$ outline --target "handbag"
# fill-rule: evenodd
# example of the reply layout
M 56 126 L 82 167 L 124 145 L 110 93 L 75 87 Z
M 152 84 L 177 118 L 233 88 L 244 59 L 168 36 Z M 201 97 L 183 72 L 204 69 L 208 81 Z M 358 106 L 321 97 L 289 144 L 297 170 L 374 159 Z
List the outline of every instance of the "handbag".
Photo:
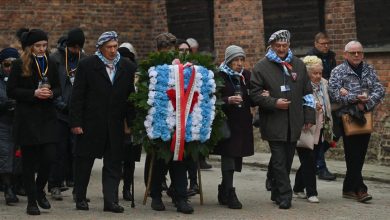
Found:
M 313 150 L 314 148 L 314 138 L 315 126 L 313 126 L 309 129 L 302 129 L 300 138 L 299 139 L 297 143 L 297 147 L 305 148 Z
M 364 113 L 364 118 L 366 119 L 366 123 L 362 125 L 356 122 L 356 121 L 351 115 L 347 114 L 343 114 L 342 117 L 342 121 L 344 129 L 344 132 L 346 136 L 356 135 L 361 134 L 369 134 L 373 132 L 373 119 L 372 112 L 368 112 Z
M 223 139 L 227 139 L 231 137 L 231 131 L 227 122 L 227 120 L 224 120 L 219 130 L 220 130 L 220 131 L 222 138 Z

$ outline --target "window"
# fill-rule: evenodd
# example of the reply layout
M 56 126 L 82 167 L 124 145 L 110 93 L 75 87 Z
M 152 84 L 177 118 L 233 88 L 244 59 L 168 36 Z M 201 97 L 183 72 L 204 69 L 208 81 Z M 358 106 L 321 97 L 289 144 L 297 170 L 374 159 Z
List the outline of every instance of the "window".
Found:
M 292 39 L 291 46 L 298 54 L 305 54 L 309 48 L 313 46 L 314 36 L 320 31 L 324 31 L 324 0 L 310 0 L 312 1 L 304 0 L 263 0 L 264 34 L 266 45 L 271 34 L 276 31 L 282 29 L 290 30 Z
M 213 17 L 214 17 L 213 10 L 214 12 L 213 1 L 207 0 L 188 0 L 184 1 L 180 0 L 166 0 L 167 15 L 169 32 L 173 34 L 178 38 L 185 39 L 190 38 L 195 38 L 198 42 L 200 47 L 200 51 L 207 51 L 211 52 L 214 48 L 214 37 L 213 33 L 214 27 Z
M 390 8 L 390 1 L 386 0 L 355 0 L 355 11 L 357 34 L 358 40 L 366 47 L 374 48 L 383 47 L 387 47 L 390 51 L 390 18 L 389 14 Z

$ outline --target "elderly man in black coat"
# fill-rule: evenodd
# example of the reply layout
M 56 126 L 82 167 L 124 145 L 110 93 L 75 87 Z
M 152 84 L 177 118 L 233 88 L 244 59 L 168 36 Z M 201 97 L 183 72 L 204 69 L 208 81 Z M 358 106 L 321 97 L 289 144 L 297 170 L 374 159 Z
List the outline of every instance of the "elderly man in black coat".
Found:
M 119 213 L 125 211 L 118 203 L 118 188 L 121 172 L 121 162 L 123 153 L 124 129 L 124 120 L 127 119 L 127 123 L 130 124 L 130 120 L 134 115 L 128 101 L 128 97 L 130 93 L 134 92 L 134 74 L 136 70 L 136 66 L 126 59 L 121 58 L 118 52 L 118 41 L 116 32 L 112 31 L 104 33 L 100 36 L 96 45 L 97 49 L 95 54 L 80 61 L 76 75 L 71 99 L 70 116 L 70 123 L 73 133 L 76 134 L 75 161 L 75 179 L 76 209 L 81 210 L 89 210 L 86 198 L 87 188 L 89 181 L 91 171 L 95 158 L 104 158 L 103 163 L 103 181 L 104 211 Z

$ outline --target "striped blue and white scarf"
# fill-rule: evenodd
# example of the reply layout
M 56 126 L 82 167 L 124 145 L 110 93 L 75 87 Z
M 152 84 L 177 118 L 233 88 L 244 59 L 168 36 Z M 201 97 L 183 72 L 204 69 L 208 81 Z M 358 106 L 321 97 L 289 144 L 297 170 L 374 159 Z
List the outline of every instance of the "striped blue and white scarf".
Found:
M 110 61 L 106 59 L 100 51 L 101 50 L 97 50 L 95 53 L 95 55 L 99 57 L 99 59 L 103 62 L 105 66 L 111 69 L 111 72 L 110 79 L 112 83 L 116 73 L 117 67 L 116 67 L 121 57 L 119 53 L 118 51 L 116 55 L 116 56 L 113 61 L 110 62 Z
M 227 65 L 223 62 L 222 62 L 219 67 L 219 70 L 225 73 L 230 76 L 239 76 L 241 77 L 242 75 L 242 73 L 244 69 L 243 67 L 242 70 L 239 72 L 237 72 L 232 69 Z

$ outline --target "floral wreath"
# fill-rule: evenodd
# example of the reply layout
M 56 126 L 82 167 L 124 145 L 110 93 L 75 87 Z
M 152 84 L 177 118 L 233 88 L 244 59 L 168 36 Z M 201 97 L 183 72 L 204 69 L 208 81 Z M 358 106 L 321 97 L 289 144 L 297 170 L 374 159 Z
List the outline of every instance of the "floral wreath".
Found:
M 184 156 L 191 155 L 195 160 L 200 154 L 207 156 L 221 138 L 221 135 L 218 128 L 221 127 L 224 115 L 221 109 L 222 102 L 218 101 L 217 97 L 219 97 L 218 88 L 221 88 L 222 81 L 218 76 L 213 74 L 214 67 L 211 56 L 198 54 L 181 55 L 176 52 L 159 52 L 150 54 L 147 60 L 141 62 L 140 69 L 139 80 L 136 85 L 137 89 L 137 93 L 131 94 L 130 99 L 134 104 L 137 113 L 132 125 L 133 135 L 135 144 L 142 144 L 145 150 L 149 153 L 156 153 L 157 156 L 166 160 L 182 160 Z M 172 65 L 168 65 L 177 57 L 183 64 L 179 63 Z

